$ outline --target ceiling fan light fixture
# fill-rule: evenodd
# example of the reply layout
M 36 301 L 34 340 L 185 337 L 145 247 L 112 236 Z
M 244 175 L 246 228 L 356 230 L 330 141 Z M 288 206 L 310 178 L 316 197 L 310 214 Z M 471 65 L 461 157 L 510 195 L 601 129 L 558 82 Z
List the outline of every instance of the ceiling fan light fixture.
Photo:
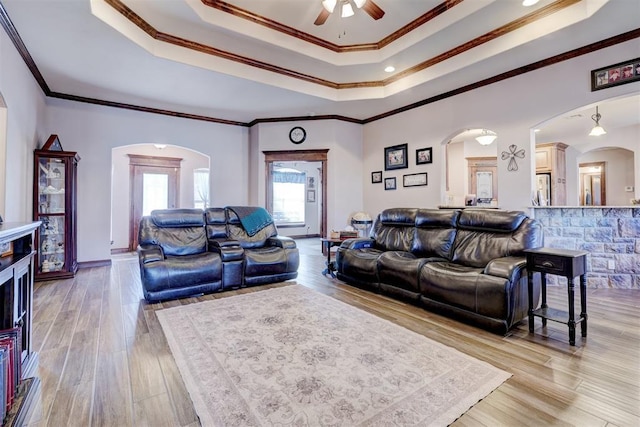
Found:
M 333 13 L 334 10 L 337 3 L 337 0 L 323 0 L 322 3 L 322 5 L 327 12 L 332 13 Z
M 359 9 L 363 7 L 367 0 L 353 0 L 355 4 L 358 9 Z
M 354 15 L 354 11 L 353 8 L 349 2 L 345 2 L 342 6 L 341 15 L 342 18 L 350 17 Z
M 534 5 L 537 3 L 538 3 L 539 0 L 523 0 L 522 5 L 526 7 Z
M 598 111 L 598 106 L 596 106 L 596 114 L 595 114 L 591 116 L 592 120 L 594 120 L 595 124 L 593 128 L 591 130 L 589 134 L 589 136 L 600 136 L 606 134 L 606 132 L 604 128 L 599 124 L 599 120 L 601 119 L 601 116 Z
M 494 142 L 497 137 L 497 136 L 494 132 L 483 129 L 481 134 L 475 138 L 477 142 L 481 144 L 482 145 L 489 145 Z

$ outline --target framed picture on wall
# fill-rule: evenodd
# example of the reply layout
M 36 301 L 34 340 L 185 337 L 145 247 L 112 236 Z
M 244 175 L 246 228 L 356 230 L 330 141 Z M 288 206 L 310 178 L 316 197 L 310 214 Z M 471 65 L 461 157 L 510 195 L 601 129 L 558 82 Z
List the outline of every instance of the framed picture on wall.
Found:
M 416 163 L 417 165 L 426 164 L 432 163 L 432 147 L 418 149 L 416 149 Z
M 417 173 L 411 174 L 403 175 L 403 187 L 426 186 L 427 184 L 427 173 Z
M 395 190 L 396 188 L 396 178 L 394 177 L 384 178 L 385 186 L 385 190 Z
M 594 91 L 632 82 L 640 80 L 640 58 L 636 58 L 627 61 L 611 65 L 591 71 L 591 90 Z
M 307 190 L 307 200 L 305 200 L 309 203 L 314 203 L 316 200 L 316 195 L 315 190 Z
M 406 168 L 408 167 L 407 150 L 407 144 L 402 144 L 398 145 L 392 146 L 384 148 L 385 164 L 385 170 L 392 170 Z
M 382 183 L 382 171 L 375 171 L 371 173 L 371 182 L 374 183 Z

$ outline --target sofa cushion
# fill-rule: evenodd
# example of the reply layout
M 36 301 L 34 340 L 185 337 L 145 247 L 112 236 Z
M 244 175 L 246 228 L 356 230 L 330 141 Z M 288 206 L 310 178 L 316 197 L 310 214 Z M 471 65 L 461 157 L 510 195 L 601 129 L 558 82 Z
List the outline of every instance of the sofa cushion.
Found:
M 138 240 L 140 245 L 146 245 L 148 244 L 161 246 L 165 256 L 191 255 L 206 252 L 207 248 L 207 241 L 205 233 L 203 215 L 201 210 L 179 209 L 181 210 L 153 211 L 152 215 L 141 218 Z M 198 215 L 194 215 L 197 211 Z M 184 215 L 183 219 L 180 218 Z
M 212 284 L 217 283 L 219 287 L 222 275 L 222 263 L 219 254 L 206 252 L 194 255 L 168 256 L 162 261 L 144 264 L 142 273 L 144 277 L 144 286 L 147 291 L 155 292 L 205 284 Z
M 446 262 L 432 262 L 427 264 L 422 268 L 420 285 L 422 295 L 427 298 L 461 308 L 480 315 L 493 318 L 504 319 L 508 318 L 510 309 L 509 304 L 510 283 L 509 279 L 483 274 L 482 269 L 444 261 Z
M 524 212 L 518 211 L 512 211 L 476 209 L 466 209 L 461 211 L 458 220 L 458 228 L 468 230 L 490 231 L 501 232 L 511 232 L 517 229 L 527 217 Z
M 205 212 L 206 234 L 208 239 L 217 240 L 227 240 L 227 222 L 225 208 L 206 208 Z
M 355 278 L 364 282 L 378 284 L 377 265 L 377 261 L 383 251 L 373 248 L 368 248 L 353 250 L 343 250 L 340 247 L 337 254 L 336 262 L 339 273 Z
M 386 251 L 379 256 L 377 265 L 380 284 L 388 284 L 415 293 L 416 297 L 418 296 L 420 291 L 419 286 L 420 272 L 427 259 L 423 258 L 418 258 L 411 253 L 399 251 Z
M 458 210 L 418 209 L 415 222 L 416 227 L 415 232 L 415 236 L 411 250 L 412 253 L 419 257 L 439 257 L 447 259 L 451 259 L 453 244 L 456 233 L 456 224 L 459 214 Z
M 288 268 L 287 252 L 281 248 L 273 246 L 249 249 L 244 250 L 245 276 L 261 276 L 296 271 Z
M 228 221 L 227 230 L 227 237 L 232 240 L 237 240 L 243 248 L 258 248 L 266 245 L 269 238 L 277 235 L 277 229 L 274 223 L 269 224 L 251 236 L 245 231 L 236 213 L 229 209 L 226 209 Z
M 536 243 L 542 244 L 542 233 L 538 230 L 534 230 L 537 226 L 521 212 L 490 210 L 467 209 L 461 212 L 458 222 L 458 229 L 453 246 L 452 262 L 479 268 L 484 268 L 491 260 L 508 256 L 523 255 L 523 250 L 528 247 L 536 247 Z
M 409 208 L 393 208 L 384 210 L 378 217 L 373 228 L 373 232 L 376 248 L 385 251 L 400 251 L 409 252 L 412 246 L 415 232 L 415 221 L 417 209 Z
M 164 228 L 165 227 L 171 228 L 182 227 L 200 227 L 204 226 L 203 210 L 197 209 L 162 209 L 160 210 L 153 210 L 150 215 L 153 222 L 156 226 Z

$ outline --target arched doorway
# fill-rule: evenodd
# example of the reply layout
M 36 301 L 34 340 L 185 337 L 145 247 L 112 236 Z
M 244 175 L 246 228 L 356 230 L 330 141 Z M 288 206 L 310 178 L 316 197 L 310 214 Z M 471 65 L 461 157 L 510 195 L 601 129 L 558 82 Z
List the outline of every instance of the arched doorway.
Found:
M 477 138 L 487 133 L 496 134 L 485 129 L 478 128 L 462 130 L 453 134 L 443 142 L 444 146 L 444 185 L 441 199 L 443 205 L 454 207 L 463 206 L 470 201 L 488 205 L 498 205 L 497 150 L 496 142 L 481 143 Z
M 609 206 L 624 206 L 629 204 L 630 199 L 637 198 L 640 185 L 640 176 L 637 172 L 640 164 L 640 148 L 637 137 L 640 124 L 638 109 L 640 93 L 612 98 L 581 106 L 557 115 L 535 125 L 534 138 L 536 151 L 548 144 L 563 144 L 566 154 L 560 163 L 566 172 L 566 180 L 562 177 L 567 199 L 558 205 L 578 206 L 596 202 L 593 187 L 599 192 L 601 198 L 597 202 Z M 606 173 L 606 178 L 599 177 L 591 171 L 584 172 L 590 163 L 604 163 L 603 173 Z M 600 115 L 599 124 L 606 130 L 605 134 L 594 136 L 589 134 L 595 124 L 596 106 Z
M 171 194 L 175 195 L 175 199 L 171 201 L 167 198 L 167 207 L 190 208 L 198 208 L 207 207 L 211 198 L 209 180 L 210 157 L 191 149 L 173 145 L 156 145 L 148 143 L 122 146 L 112 148 L 111 193 L 111 253 L 115 254 L 128 252 L 136 248 L 137 225 L 139 225 L 139 220 L 133 210 L 142 211 L 140 207 L 133 209 L 131 208 L 143 201 L 140 192 L 135 189 L 135 184 L 140 184 L 141 174 L 148 173 L 152 181 L 158 178 L 164 183 L 163 172 L 174 172 L 175 178 L 167 177 L 166 182 L 174 181 L 174 189 L 167 188 L 167 197 Z M 203 195 L 198 185 L 202 186 L 207 194 Z M 201 177 L 206 170 L 206 178 Z

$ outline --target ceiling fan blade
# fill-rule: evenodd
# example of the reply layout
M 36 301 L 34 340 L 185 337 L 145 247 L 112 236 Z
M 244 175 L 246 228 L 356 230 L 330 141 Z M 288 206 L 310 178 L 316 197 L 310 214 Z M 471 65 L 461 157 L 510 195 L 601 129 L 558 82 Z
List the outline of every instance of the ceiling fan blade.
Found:
M 377 20 L 383 17 L 385 13 L 378 5 L 373 2 L 373 0 L 367 0 L 363 6 L 362 7 L 363 10 L 367 13 L 375 20 Z
M 326 22 L 327 18 L 332 14 L 326 10 L 327 9 L 322 8 L 320 13 L 316 19 L 314 23 L 314 25 L 322 25 Z

